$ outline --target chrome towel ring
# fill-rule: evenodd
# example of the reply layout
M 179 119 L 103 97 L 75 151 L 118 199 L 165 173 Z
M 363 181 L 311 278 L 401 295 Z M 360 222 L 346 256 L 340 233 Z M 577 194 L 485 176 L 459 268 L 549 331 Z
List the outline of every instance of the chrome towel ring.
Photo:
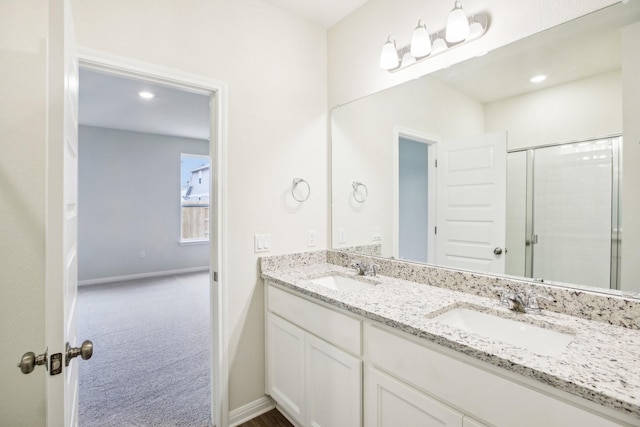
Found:
M 291 192 L 292 196 L 296 201 L 301 202 L 301 203 L 306 201 L 309 197 L 311 192 L 309 183 L 305 180 L 301 178 L 294 178 Z M 306 196 L 302 196 L 300 197 L 296 195 L 296 188 L 301 184 L 303 184 L 303 186 L 306 186 L 306 192 L 302 192 L 303 194 L 306 193 Z
M 352 182 L 354 200 L 359 203 L 361 203 L 365 202 L 368 196 L 368 191 L 367 187 L 364 183 L 356 181 Z

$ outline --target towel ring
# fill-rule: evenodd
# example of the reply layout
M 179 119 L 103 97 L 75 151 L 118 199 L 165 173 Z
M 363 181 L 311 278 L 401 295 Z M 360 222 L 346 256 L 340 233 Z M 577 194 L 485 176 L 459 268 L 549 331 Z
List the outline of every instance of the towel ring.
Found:
M 365 202 L 368 196 L 368 191 L 367 187 L 364 183 L 356 181 L 352 181 L 353 192 L 353 196 L 356 202 L 361 203 Z M 363 194 L 360 192 L 362 192 L 361 188 L 364 189 Z
M 301 202 L 301 203 L 307 201 L 310 196 L 310 187 L 309 183 L 305 180 L 301 178 L 294 178 L 291 192 L 292 196 L 296 201 Z M 296 188 L 300 184 L 304 184 L 307 188 L 306 197 L 299 198 L 295 193 Z

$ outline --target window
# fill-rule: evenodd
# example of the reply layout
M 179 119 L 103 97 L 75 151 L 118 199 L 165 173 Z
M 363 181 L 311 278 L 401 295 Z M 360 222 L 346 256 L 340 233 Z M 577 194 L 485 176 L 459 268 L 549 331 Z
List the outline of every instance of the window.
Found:
M 208 155 L 181 154 L 180 182 L 181 190 L 181 242 L 188 242 L 209 241 L 209 218 L 210 196 L 210 164 Z

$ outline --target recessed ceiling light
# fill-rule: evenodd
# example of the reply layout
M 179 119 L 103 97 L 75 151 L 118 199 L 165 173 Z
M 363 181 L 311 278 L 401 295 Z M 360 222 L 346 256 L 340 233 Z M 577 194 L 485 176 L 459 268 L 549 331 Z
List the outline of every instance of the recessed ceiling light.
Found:
M 546 80 L 547 76 L 545 75 L 538 75 L 533 77 L 529 80 L 533 83 L 539 83 L 545 80 Z
M 139 96 L 144 99 L 151 99 L 155 97 L 155 94 L 152 93 L 147 91 L 142 91 L 138 93 Z

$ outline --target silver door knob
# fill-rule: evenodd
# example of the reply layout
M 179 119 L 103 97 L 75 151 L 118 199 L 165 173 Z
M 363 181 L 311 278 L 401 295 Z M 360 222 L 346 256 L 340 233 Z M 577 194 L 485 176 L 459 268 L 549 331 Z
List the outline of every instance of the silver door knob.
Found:
M 502 248 L 498 247 L 496 247 L 493 252 L 496 255 L 501 255 L 503 252 Z
M 31 373 L 37 365 L 45 365 L 45 369 L 47 366 L 47 351 L 43 354 L 36 356 L 34 352 L 26 352 L 22 357 L 20 363 L 16 366 L 20 367 L 22 373 L 27 374 Z
M 80 355 L 83 360 L 87 360 L 91 358 L 93 353 L 93 344 L 90 340 L 85 340 L 80 347 L 71 347 L 68 342 L 66 345 L 66 349 L 65 366 L 69 366 L 71 359 L 72 359 Z

